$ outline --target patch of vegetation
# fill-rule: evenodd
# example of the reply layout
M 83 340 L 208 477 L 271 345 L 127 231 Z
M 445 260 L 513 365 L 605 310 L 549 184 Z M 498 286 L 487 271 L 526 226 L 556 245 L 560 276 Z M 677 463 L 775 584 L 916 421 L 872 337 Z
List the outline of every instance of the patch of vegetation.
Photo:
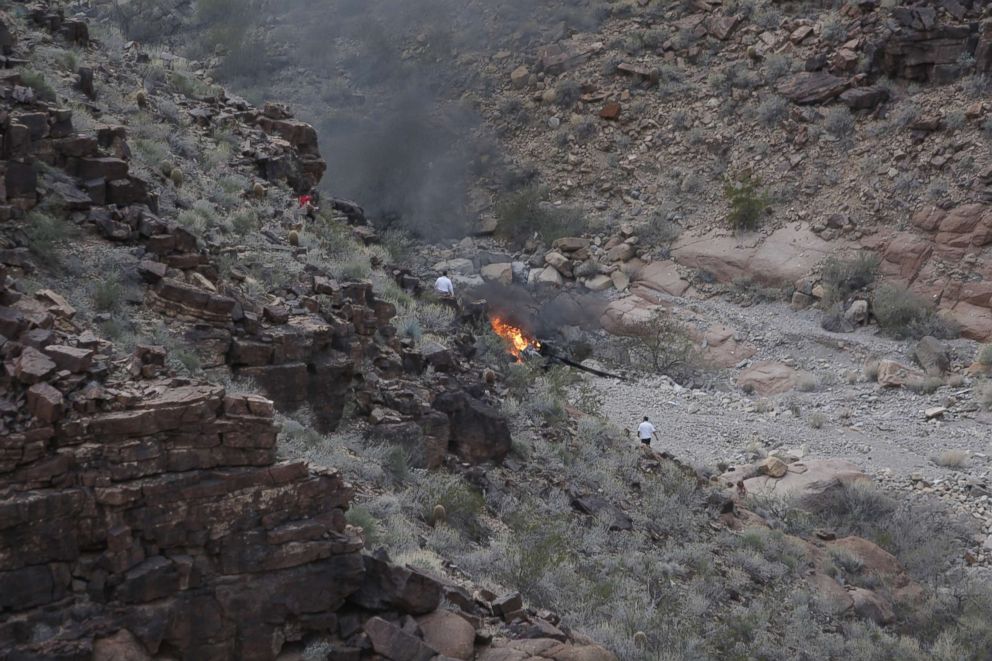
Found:
M 532 185 L 505 195 L 496 202 L 495 214 L 498 221 L 497 234 L 503 238 L 519 245 L 536 233 L 546 242 L 550 243 L 561 237 L 575 235 L 581 232 L 584 225 L 584 219 L 577 210 L 565 207 L 555 207 L 548 202 L 548 192 L 541 187 Z
M 959 470 L 967 466 L 970 456 L 967 451 L 950 449 L 942 452 L 933 458 L 934 463 L 939 466 L 952 469 Z
M 123 301 L 124 287 L 121 281 L 121 272 L 112 270 L 104 273 L 104 279 L 92 285 L 91 290 L 91 295 L 94 309 L 99 312 L 113 312 L 120 308 Z
M 60 262 L 59 251 L 79 234 L 78 229 L 71 221 L 57 217 L 59 213 L 57 209 L 45 210 L 39 208 L 29 213 L 25 218 L 24 231 L 27 241 L 27 246 L 32 253 L 45 262 L 56 264 Z
M 876 289 L 873 299 L 873 312 L 882 331 L 896 339 L 919 338 L 930 335 L 939 339 L 953 339 L 959 335 L 960 330 L 954 323 L 939 316 L 933 307 L 905 288 L 890 284 L 884 284 Z
M 668 375 L 679 381 L 686 380 L 698 367 L 698 353 L 692 340 L 686 325 L 668 313 L 658 313 L 649 320 L 636 325 L 628 331 L 628 335 L 634 340 L 636 347 L 645 357 L 647 363 L 657 372 Z
M 36 96 L 43 101 L 56 101 L 56 95 L 55 89 L 51 85 L 43 73 L 29 69 L 20 71 L 19 74 L 23 85 L 33 90 Z
M 769 196 L 761 187 L 761 181 L 755 178 L 749 173 L 745 173 L 735 178 L 726 178 L 724 186 L 724 196 L 731 208 L 727 218 L 732 229 L 737 232 L 752 231 L 758 229 L 771 201 Z
M 828 305 L 844 301 L 848 296 L 869 286 L 877 279 L 881 260 L 878 255 L 869 251 L 862 251 L 850 259 L 828 258 L 821 269 L 821 281 L 827 292 L 824 303 Z

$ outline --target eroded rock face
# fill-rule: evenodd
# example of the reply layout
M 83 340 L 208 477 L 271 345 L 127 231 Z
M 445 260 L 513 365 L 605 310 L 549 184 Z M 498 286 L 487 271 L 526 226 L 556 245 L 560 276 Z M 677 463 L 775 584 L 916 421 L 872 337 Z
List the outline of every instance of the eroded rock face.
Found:
M 361 541 L 345 529 L 344 513 L 352 489 L 332 470 L 312 474 L 302 462 L 277 462 L 272 404 L 255 396 L 229 396 L 218 386 L 173 386 L 163 381 L 126 409 L 75 418 L 56 429 L 43 427 L 7 437 L 5 451 L 19 458 L 0 466 L 0 594 L 0 648 L 38 656 L 93 653 L 94 638 L 118 629 L 128 629 L 141 649 L 152 655 L 166 648 L 211 658 L 271 659 L 285 640 L 305 631 L 322 631 L 334 626 L 334 612 L 362 582 Z M 27 452 L 40 433 L 50 439 L 49 451 Z M 99 642 L 101 655 L 125 642 Z M 30 633 L 39 626 L 54 633 L 40 640 Z M 72 613 L 82 607 L 88 615 L 80 621 Z

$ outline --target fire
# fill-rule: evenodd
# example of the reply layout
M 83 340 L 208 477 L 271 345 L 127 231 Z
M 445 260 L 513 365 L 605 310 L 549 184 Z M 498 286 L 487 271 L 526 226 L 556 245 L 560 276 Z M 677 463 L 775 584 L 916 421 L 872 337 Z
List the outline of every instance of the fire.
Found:
M 530 348 L 539 349 L 541 345 L 536 339 L 529 339 L 523 330 L 508 323 L 498 317 L 492 317 L 490 320 L 492 328 L 496 334 L 503 338 L 509 346 L 509 350 L 519 362 L 521 359 L 521 353 Z

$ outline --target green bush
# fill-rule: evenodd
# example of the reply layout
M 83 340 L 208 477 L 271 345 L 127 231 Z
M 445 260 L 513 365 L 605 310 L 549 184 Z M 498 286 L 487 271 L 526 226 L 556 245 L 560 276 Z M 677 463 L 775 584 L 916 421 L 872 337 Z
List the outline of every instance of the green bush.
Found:
M 954 323 L 939 316 L 934 308 L 904 287 L 887 284 L 876 289 L 873 299 L 873 312 L 882 331 L 888 335 L 897 339 L 920 338 L 928 335 L 942 339 L 952 339 L 958 336 L 960 330 Z
M 559 238 L 580 233 L 584 226 L 584 220 L 577 210 L 569 208 L 556 208 L 547 203 L 547 191 L 539 186 L 529 186 L 503 196 L 496 203 L 495 213 L 498 223 L 497 232 L 500 237 L 519 245 L 536 233 L 540 235 L 546 242 L 551 242 Z
M 24 86 L 31 88 L 39 99 L 45 101 L 56 101 L 56 93 L 54 89 L 48 82 L 45 76 L 40 72 L 32 70 L 22 70 L 20 74 L 21 81 Z
M 480 538 L 485 530 L 480 518 L 485 505 L 484 496 L 458 475 L 439 473 L 430 473 L 413 490 L 412 498 L 421 520 L 428 524 L 432 522 L 435 506 L 442 505 L 446 512 L 448 525 L 466 534 L 474 539 Z
M 121 305 L 124 292 L 124 288 L 121 282 L 121 274 L 118 272 L 106 273 L 104 279 L 96 283 L 92 286 L 91 295 L 94 307 L 99 312 L 109 312 L 117 310 Z
M 731 228 L 736 231 L 752 231 L 760 227 L 762 218 L 771 202 L 770 197 L 761 187 L 761 182 L 749 174 L 745 174 L 735 179 L 728 178 L 724 185 L 724 196 L 731 208 L 728 219 Z
M 78 234 L 78 229 L 70 221 L 58 218 L 53 214 L 38 209 L 28 214 L 25 220 L 25 233 L 29 250 L 38 257 L 57 264 L 59 260 L 58 250 Z
M 979 364 L 985 367 L 992 367 L 992 344 L 987 344 L 980 348 L 977 354 L 976 359 Z
M 843 260 L 832 257 L 825 262 L 821 272 L 822 283 L 827 292 L 826 304 L 830 304 L 843 301 L 851 294 L 872 284 L 876 280 L 881 260 L 877 255 L 868 251 L 861 251 L 853 259 Z

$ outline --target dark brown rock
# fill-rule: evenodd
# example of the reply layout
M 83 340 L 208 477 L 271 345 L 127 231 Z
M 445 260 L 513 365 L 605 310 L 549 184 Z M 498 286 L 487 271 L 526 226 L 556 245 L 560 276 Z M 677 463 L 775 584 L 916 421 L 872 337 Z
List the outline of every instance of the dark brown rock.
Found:
M 62 393 L 47 383 L 37 383 L 27 390 L 27 399 L 28 411 L 43 424 L 51 424 L 59 420 L 63 414 L 64 404 Z
M 67 370 L 74 373 L 80 373 L 85 372 L 90 368 L 94 354 L 93 350 L 62 345 L 48 345 L 44 350 L 45 354 L 54 361 L 58 369 L 63 370 Z
M 348 598 L 350 602 L 363 608 L 374 611 L 397 610 L 415 615 L 433 612 L 441 602 L 442 585 L 429 576 L 415 569 L 394 566 L 389 564 L 388 559 L 381 559 L 371 556 L 364 556 L 365 576 L 360 588 Z
M 439 653 L 416 637 L 405 632 L 395 625 L 379 617 L 373 617 L 366 623 L 364 628 L 375 652 L 393 661 L 429 661 Z
M 848 88 L 848 81 L 828 73 L 822 72 L 800 72 L 788 78 L 778 85 L 778 92 L 795 103 L 801 105 L 807 105 L 824 103 L 838 96 Z
M 52 374 L 56 369 L 56 364 L 43 353 L 31 347 L 26 347 L 14 362 L 14 376 L 21 382 L 29 385 L 41 382 Z
M 479 463 L 490 460 L 500 461 L 510 452 L 511 442 L 509 428 L 505 419 L 496 409 L 462 391 L 449 391 L 438 394 L 433 403 L 434 408 L 447 414 L 450 422 L 450 447 L 457 454 L 468 461 Z

